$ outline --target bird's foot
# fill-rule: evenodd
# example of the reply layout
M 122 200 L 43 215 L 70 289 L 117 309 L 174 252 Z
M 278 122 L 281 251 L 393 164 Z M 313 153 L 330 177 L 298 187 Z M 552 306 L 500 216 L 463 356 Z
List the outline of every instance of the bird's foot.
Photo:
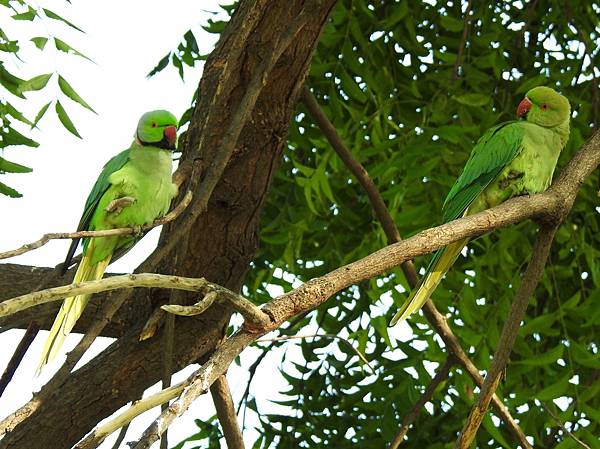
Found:
M 117 198 L 113 200 L 106 206 L 105 211 L 109 213 L 113 213 L 116 215 L 120 214 L 120 213 L 124 208 L 133 204 L 137 201 L 134 197 L 124 196 L 126 197 Z

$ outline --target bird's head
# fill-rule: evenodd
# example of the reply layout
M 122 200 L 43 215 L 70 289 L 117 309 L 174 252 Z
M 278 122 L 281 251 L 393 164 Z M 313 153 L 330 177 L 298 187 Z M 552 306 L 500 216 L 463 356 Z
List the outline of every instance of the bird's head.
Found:
M 555 127 L 569 120 L 570 116 L 570 105 L 568 100 L 563 96 L 550 87 L 538 86 L 528 91 L 525 97 L 519 104 L 517 110 L 517 116 L 533 123 L 546 127 Z
M 149 111 L 141 116 L 137 126 L 136 139 L 139 144 L 152 146 L 164 149 L 173 150 L 176 148 L 177 138 L 177 128 L 178 122 L 175 116 L 170 112 L 163 110 Z

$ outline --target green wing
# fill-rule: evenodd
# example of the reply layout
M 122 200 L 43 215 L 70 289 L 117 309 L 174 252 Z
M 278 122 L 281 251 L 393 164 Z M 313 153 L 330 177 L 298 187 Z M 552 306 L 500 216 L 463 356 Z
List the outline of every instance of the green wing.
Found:
M 110 159 L 105 165 L 90 193 L 86 201 L 83 213 L 78 226 L 77 231 L 88 230 L 89 224 L 92 217 L 101 198 L 110 186 L 109 179 L 111 174 L 121 169 L 126 164 L 129 159 L 129 148 Z M 64 263 L 62 269 L 63 274 L 68 270 L 80 239 L 73 239 L 69 249 Z M 84 239 L 84 247 L 86 242 L 87 239 Z
M 446 197 L 443 207 L 443 222 L 446 223 L 462 216 L 475 199 L 482 193 L 485 188 L 499 176 L 501 172 L 521 151 L 524 131 L 518 122 L 513 122 L 504 123 L 491 128 L 482 136 L 473 149 L 469 158 L 461 174 Z
M 472 203 L 485 189 L 491 183 L 499 176 L 502 171 L 521 152 L 524 131 L 518 122 L 513 121 L 500 124 L 487 130 L 476 144 L 461 174 L 446 197 L 443 207 L 443 224 L 461 217 Z M 435 265 L 443 253 L 444 247 L 436 251 L 427 269 L 427 273 Z

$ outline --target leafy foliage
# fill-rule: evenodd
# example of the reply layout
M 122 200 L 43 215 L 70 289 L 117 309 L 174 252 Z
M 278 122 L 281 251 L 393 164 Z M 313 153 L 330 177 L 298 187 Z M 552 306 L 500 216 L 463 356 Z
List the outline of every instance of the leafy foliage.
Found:
M 516 106 L 528 88 L 542 84 L 555 87 L 570 99 L 573 110 L 571 138 L 559 161 L 559 170 L 599 124 L 598 62 L 600 3 L 586 0 L 524 2 L 513 0 L 487 2 L 437 1 L 340 0 L 321 38 L 307 82 L 355 157 L 365 166 L 382 193 L 404 237 L 439 223 L 443 199 L 461 170 L 476 139 L 490 126 L 514 117 Z M 246 404 L 260 416 L 261 436 L 254 447 L 385 447 L 398 429 L 400 421 L 417 400 L 447 356 L 444 346 L 421 315 L 395 330 L 386 327 L 408 285 L 399 269 L 385 275 L 348 289 L 293 325 L 296 332 L 302 327 L 347 338 L 375 365 L 375 375 L 366 374 L 357 356 L 336 341 L 307 339 L 298 344 L 303 359 L 283 362 L 281 372 L 290 385 L 285 393 L 288 414 L 267 414 L 252 401 Z M 544 277 L 533 299 L 498 393 L 536 447 L 577 448 L 553 417 L 591 447 L 598 447 L 600 396 L 598 343 L 600 284 L 600 214 L 594 181 L 589 179 L 583 187 L 571 213 L 558 232 Z M 301 105 L 288 135 L 288 148 L 274 182 L 262 220 L 261 249 L 248 276 L 245 292 L 258 302 L 268 302 L 274 284 L 288 292 L 294 282 L 304 281 L 371 253 L 386 244 L 386 237 L 373 215 L 367 196 L 343 165 Z M 467 257 L 461 257 L 433 297 L 478 368 L 487 369 L 506 315 L 530 254 L 537 229 L 529 221 L 470 242 Z M 455 368 L 424 409 L 408 435 L 406 447 L 451 448 L 474 399 L 473 381 L 459 368 Z M 517 443 L 495 416 L 487 418 L 477 436 L 476 448 L 515 448 Z M 206 29 L 219 33 L 224 24 L 215 22 Z M 426 266 L 427 260 L 416 260 L 417 266 Z
M 0 151 L 9 146 L 22 146 L 37 147 L 38 143 L 23 134 L 23 128 L 31 130 L 36 127 L 50 106 L 54 101 L 56 112 L 61 122 L 69 132 L 81 138 L 76 128 L 59 99 L 55 98 L 41 107 L 33 120 L 27 118 L 21 111 L 22 100 L 29 101 L 25 94 L 29 92 L 47 90 L 48 83 L 52 78 L 56 79 L 61 92 L 68 98 L 93 112 L 95 112 L 64 78 L 58 73 L 40 74 L 28 80 L 22 79 L 10 71 L 4 63 L 0 61 L 0 83 L 3 92 L 0 98 Z M 0 0 L 0 10 L 11 13 L 11 18 L 15 21 L 32 22 L 36 20 L 49 20 L 58 22 L 83 33 L 76 25 L 47 8 L 42 8 L 22 0 Z M 28 40 L 40 51 L 48 51 L 46 46 L 49 41 L 53 41 L 57 50 L 81 57 L 91 61 L 88 57 L 74 49 L 65 42 L 54 36 L 35 36 Z M 2 60 L 7 60 L 11 57 L 21 60 L 23 42 L 9 38 L 5 31 L 0 30 L 0 51 L 7 57 Z M 14 168 L 15 163 L 11 163 L 4 159 L 0 159 L 0 174 L 9 173 L 29 173 L 32 169 L 22 166 L 17 172 Z M 0 181 L 0 193 L 12 197 L 21 197 L 20 193 Z

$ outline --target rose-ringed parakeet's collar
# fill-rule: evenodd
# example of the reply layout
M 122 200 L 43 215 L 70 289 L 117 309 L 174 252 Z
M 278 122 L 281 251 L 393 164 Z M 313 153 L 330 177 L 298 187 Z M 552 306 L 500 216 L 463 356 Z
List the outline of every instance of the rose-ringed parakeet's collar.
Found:
M 172 151 L 176 148 L 177 136 L 177 128 L 178 122 L 175 116 L 170 112 L 163 110 L 157 110 L 145 113 L 140 119 L 137 126 L 136 141 L 143 146 L 151 146 Z

